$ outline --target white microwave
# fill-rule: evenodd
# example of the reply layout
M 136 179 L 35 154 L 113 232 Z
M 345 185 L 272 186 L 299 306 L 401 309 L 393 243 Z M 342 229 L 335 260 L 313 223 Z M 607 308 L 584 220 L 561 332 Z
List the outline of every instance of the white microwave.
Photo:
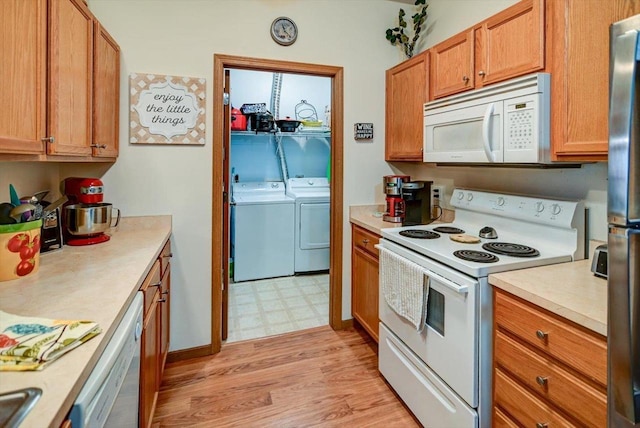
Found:
M 424 162 L 444 164 L 550 164 L 549 136 L 550 122 L 550 75 L 546 73 L 536 73 L 476 90 L 451 96 L 424 104 L 424 143 L 423 158 Z

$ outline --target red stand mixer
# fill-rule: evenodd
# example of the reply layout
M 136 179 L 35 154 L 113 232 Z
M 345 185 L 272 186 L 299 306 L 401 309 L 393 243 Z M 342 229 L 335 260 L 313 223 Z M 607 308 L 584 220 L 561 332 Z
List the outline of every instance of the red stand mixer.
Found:
M 395 223 L 401 223 L 405 216 L 405 202 L 402 196 L 402 184 L 410 181 L 410 177 L 405 175 L 390 175 L 383 177 L 383 186 L 386 197 L 386 209 L 382 219 L 385 221 Z
M 94 178 L 70 177 L 62 181 L 61 190 L 68 200 L 63 209 L 63 227 L 65 244 L 73 246 L 90 245 L 108 241 L 111 237 L 103 232 L 118 225 L 121 211 L 117 210 L 117 217 L 115 225 L 111 225 L 113 208 L 111 204 L 103 202 L 103 184 L 100 179 Z

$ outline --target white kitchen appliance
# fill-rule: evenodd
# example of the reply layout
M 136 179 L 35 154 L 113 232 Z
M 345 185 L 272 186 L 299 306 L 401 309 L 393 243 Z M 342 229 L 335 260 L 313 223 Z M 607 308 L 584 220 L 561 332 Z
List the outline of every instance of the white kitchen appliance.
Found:
M 550 164 L 549 138 L 550 118 L 550 75 L 543 73 L 537 73 L 475 90 L 432 101 L 424 105 L 424 162 L 438 163 L 505 164 Z
M 585 255 L 584 235 L 585 212 L 583 203 L 485 192 L 458 188 L 452 193 L 451 204 L 456 210 L 455 222 L 446 224 L 434 224 L 383 229 L 380 244 L 380 288 L 379 311 L 380 323 L 379 370 L 424 426 L 491 427 L 492 296 L 487 276 L 492 273 L 583 259 Z M 399 315 L 387 301 L 394 299 L 384 292 L 399 292 L 405 283 L 403 277 L 388 274 L 404 269 L 418 269 L 421 284 L 428 284 L 427 300 L 417 303 L 426 305 L 426 319 L 421 321 L 419 330 L 403 316 Z
M 74 428 L 113 427 L 138 427 L 138 416 L 141 340 L 143 321 L 143 293 L 138 291 L 88 379 L 83 386 L 71 410 L 69 417 Z
M 314 178 L 288 178 L 287 183 L 287 195 L 295 199 L 295 273 L 329 270 L 330 264 L 330 187 L 328 179 L 324 177 Z
M 295 210 L 294 199 L 285 195 L 285 187 L 284 182 L 273 182 L 244 182 L 234 183 L 232 187 L 231 228 L 231 253 L 234 263 L 234 282 L 294 275 L 294 230 Z

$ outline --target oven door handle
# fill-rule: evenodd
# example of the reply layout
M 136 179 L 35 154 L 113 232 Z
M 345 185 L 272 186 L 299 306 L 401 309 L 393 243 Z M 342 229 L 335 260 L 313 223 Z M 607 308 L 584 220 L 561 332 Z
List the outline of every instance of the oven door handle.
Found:
M 452 290 L 460 294 L 464 294 L 468 293 L 468 286 L 458 284 L 439 275 L 431 271 L 425 270 L 424 275 L 433 279 L 442 284 L 446 286 Z

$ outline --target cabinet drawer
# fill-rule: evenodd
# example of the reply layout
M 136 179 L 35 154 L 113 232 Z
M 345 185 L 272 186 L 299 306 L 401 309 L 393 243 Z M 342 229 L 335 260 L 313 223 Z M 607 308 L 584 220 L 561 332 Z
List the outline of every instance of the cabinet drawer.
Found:
M 607 384 L 607 346 L 605 338 L 580 327 L 520 300 L 503 292 L 496 290 L 495 295 L 495 320 L 498 328 L 507 330 L 538 349 L 542 350 L 602 385 L 605 388 Z
M 499 369 L 496 369 L 494 379 L 494 407 L 494 414 L 496 426 L 513 426 L 508 424 L 504 425 L 499 424 L 499 409 L 503 409 L 511 416 L 517 420 L 520 426 L 533 427 L 540 426 L 536 424 L 547 424 L 542 426 L 554 427 L 557 426 L 562 427 L 575 426 L 557 412 L 552 406 L 537 398 Z
M 157 299 L 156 293 L 157 293 L 161 285 L 160 272 L 160 262 L 156 260 L 140 288 L 140 289 L 144 294 L 144 316 L 146 317 L 149 310 Z
M 375 247 L 379 242 L 380 237 L 377 235 L 367 230 L 360 227 L 353 225 L 353 245 L 372 255 L 377 258 L 379 258 L 379 251 Z
M 169 267 L 169 264 L 172 256 L 171 249 L 171 243 L 169 239 L 164 247 L 159 256 L 160 264 L 161 262 L 160 269 L 160 275 L 163 279 Z
M 594 388 L 563 368 L 553 360 L 540 355 L 498 331 L 495 336 L 495 358 L 496 364 L 510 373 L 522 383 L 541 396 L 547 399 L 559 408 L 564 410 L 587 426 L 599 427 L 606 426 L 606 394 Z
M 498 408 L 494 406 L 493 412 L 494 410 L 493 417 L 493 427 L 498 428 L 518 428 L 518 424 L 512 420 Z

